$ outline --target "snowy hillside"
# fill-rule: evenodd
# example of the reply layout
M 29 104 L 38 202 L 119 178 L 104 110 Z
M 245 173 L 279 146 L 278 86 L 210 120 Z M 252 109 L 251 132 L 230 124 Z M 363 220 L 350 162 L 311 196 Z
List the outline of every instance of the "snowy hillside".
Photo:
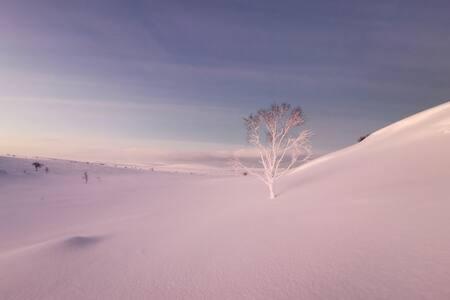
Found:
M 363 142 L 320 158 L 305 165 L 277 185 L 278 197 L 269 201 L 264 185 L 249 177 L 214 177 L 144 171 L 53 161 L 48 174 L 33 171 L 31 161 L 14 158 L 0 158 L 0 299 L 434 299 L 450 299 L 450 101 L 442 105 L 418 114 L 373 133 Z M 82 180 L 81 175 L 86 169 L 92 178 L 86 185 Z

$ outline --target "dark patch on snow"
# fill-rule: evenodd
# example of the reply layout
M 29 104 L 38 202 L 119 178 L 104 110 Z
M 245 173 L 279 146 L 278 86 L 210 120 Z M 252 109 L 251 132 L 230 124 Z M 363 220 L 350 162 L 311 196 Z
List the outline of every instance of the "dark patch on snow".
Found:
M 78 249 L 85 248 L 96 245 L 97 244 L 105 238 L 103 236 L 76 236 L 68 238 L 63 242 L 65 247 L 72 249 Z

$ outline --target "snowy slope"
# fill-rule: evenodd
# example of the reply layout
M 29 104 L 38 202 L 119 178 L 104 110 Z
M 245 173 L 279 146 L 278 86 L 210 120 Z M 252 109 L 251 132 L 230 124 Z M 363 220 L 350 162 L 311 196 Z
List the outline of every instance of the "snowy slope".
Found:
M 80 178 L 81 169 L 64 163 L 52 167 L 60 173 L 47 176 L 42 173 L 31 176 L 11 170 L 20 170 L 29 163 L 18 159 L 0 157 L 0 169 L 8 173 L 0 176 L 0 299 L 450 299 L 450 116 L 450 102 L 401 121 L 376 132 L 361 143 L 323 157 L 306 165 L 278 184 L 278 199 L 269 200 L 264 186 L 250 177 L 211 177 L 107 168 L 89 169 L 93 177 L 102 177 L 85 185 Z

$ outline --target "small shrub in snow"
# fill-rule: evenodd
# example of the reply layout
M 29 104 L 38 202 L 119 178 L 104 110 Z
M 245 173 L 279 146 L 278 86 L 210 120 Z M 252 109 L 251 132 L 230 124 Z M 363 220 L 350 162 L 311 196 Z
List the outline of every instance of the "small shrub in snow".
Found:
M 361 142 L 367 138 L 370 134 L 371 133 L 367 134 L 358 138 L 358 142 Z
M 40 168 L 44 165 L 40 163 L 36 161 L 37 162 L 33 162 L 32 164 L 35 168 L 36 173 L 37 172 L 39 168 Z

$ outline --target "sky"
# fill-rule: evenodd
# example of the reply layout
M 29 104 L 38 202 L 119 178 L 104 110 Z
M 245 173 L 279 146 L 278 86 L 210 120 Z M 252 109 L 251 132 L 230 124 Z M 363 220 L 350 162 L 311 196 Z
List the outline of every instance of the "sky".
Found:
M 273 103 L 285 102 L 302 107 L 306 117 L 305 127 L 313 131 L 312 145 L 315 153 L 319 155 L 353 144 L 358 137 L 415 113 L 450 100 L 450 1 L 289 1 L 243 0 L 214 1 L 181 0 L 133 1 L 96 0 L 84 1 L 41 1 L 0 0 L 0 154 L 36 155 L 91 160 L 135 162 L 198 160 L 226 156 L 235 150 L 246 146 L 245 129 L 242 118 Z

